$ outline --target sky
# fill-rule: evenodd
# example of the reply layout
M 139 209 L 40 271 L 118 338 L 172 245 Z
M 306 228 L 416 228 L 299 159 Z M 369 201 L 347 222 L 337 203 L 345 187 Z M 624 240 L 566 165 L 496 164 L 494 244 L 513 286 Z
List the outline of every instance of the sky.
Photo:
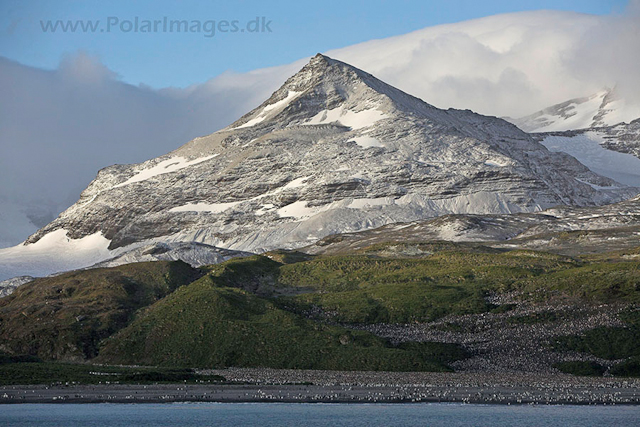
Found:
M 197 136 L 207 135 L 227 125 L 258 105 L 319 51 L 368 71 L 383 80 L 440 108 L 468 108 L 483 114 L 518 117 L 572 98 L 591 95 L 605 87 L 617 87 L 624 96 L 640 101 L 640 0 L 522 1 L 333 1 L 313 2 L 276 1 L 210 1 L 206 2 L 138 1 L 0 1 L 0 248 L 17 244 L 75 202 L 100 169 L 113 164 L 136 163 L 168 153 Z M 99 22 L 95 32 L 43 32 L 48 20 Z M 162 31 L 164 16 L 169 20 L 187 20 L 193 31 L 179 33 Z M 141 32 L 145 21 L 159 21 L 156 32 Z M 239 31 L 253 29 L 256 16 L 265 32 Z M 205 30 L 215 19 L 216 33 L 210 38 Z M 238 31 L 234 33 L 217 31 L 232 28 L 235 19 Z M 139 32 L 132 29 L 137 16 Z
M 203 82 L 227 70 L 242 72 L 289 63 L 300 58 L 374 39 L 385 38 L 444 23 L 451 23 L 503 13 L 543 9 L 564 10 L 598 15 L 622 13 L 627 0 L 459 0 L 437 1 L 413 0 L 324 0 L 320 2 L 298 1 L 250 1 L 236 0 L 190 1 L 150 0 L 140 1 L 1 0 L 0 5 L 0 55 L 24 64 L 47 69 L 55 69 L 64 56 L 81 50 L 98 59 L 124 82 L 148 85 L 154 88 L 181 87 Z M 163 32 L 161 26 L 146 32 L 139 26 L 142 21 L 163 20 L 161 19 L 197 21 L 203 24 L 208 21 L 238 21 L 239 31 L 258 16 L 261 20 L 260 32 L 221 32 L 216 30 L 211 38 L 211 31 Z M 57 21 L 100 21 L 96 31 L 43 32 L 48 20 L 53 24 Z M 134 22 L 137 16 L 139 24 L 138 33 L 124 21 Z M 262 18 L 271 23 L 262 30 Z

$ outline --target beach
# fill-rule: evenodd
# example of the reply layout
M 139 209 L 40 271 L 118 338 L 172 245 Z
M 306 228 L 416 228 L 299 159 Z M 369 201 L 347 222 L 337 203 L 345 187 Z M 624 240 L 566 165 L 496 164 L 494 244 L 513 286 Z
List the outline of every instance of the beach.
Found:
M 65 384 L 50 386 L 0 386 L 0 403 L 98 403 L 227 402 L 375 403 L 441 402 L 503 404 L 547 404 L 612 405 L 640 403 L 640 379 L 582 378 L 566 375 L 510 375 L 454 373 L 416 373 L 358 372 L 259 369 L 224 369 L 209 371 L 223 376 L 228 380 L 222 384 L 166 384 L 132 385 L 113 384 L 83 385 Z

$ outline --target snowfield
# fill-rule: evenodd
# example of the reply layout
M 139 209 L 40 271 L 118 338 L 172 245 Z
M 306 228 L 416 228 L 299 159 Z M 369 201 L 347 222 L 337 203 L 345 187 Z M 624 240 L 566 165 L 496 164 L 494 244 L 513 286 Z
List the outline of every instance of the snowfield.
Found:
M 564 152 L 574 157 L 593 171 L 599 174 L 610 178 L 623 184 L 631 186 L 640 187 L 640 159 L 630 154 L 622 153 L 606 149 L 602 146 L 603 138 L 597 131 L 591 131 L 574 136 L 547 136 L 540 142 L 550 150 L 556 152 Z
M 219 154 L 212 155 L 192 160 L 188 160 L 181 157 L 175 157 L 164 160 L 149 168 L 142 169 L 137 173 L 126 181 L 122 183 L 115 185 L 114 188 L 121 187 L 135 183 L 140 182 L 165 174 L 172 173 L 177 171 L 209 160 L 219 155 Z
M 71 239 L 67 237 L 67 230 L 59 229 L 48 234 L 34 244 L 16 246 L 0 250 L 0 281 L 21 275 L 38 276 L 45 276 L 57 272 L 87 267 L 113 256 L 113 252 L 108 249 L 110 242 L 99 232 L 84 237 L 80 239 Z

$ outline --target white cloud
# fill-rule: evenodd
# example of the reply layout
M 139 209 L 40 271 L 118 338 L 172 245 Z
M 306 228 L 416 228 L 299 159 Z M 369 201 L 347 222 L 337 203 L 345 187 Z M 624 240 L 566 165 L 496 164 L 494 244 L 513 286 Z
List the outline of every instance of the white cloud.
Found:
M 287 67 L 283 67 L 280 80 L 271 70 L 260 70 L 242 75 L 226 74 L 203 84 L 183 89 L 165 89 L 157 91 L 143 86 L 133 86 L 120 82 L 117 75 L 95 59 L 83 53 L 63 58 L 58 69 L 50 71 L 32 68 L 0 57 L 0 93 L 4 94 L 0 107 L 0 248 L 19 243 L 75 201 L 100 168 L 113 164 L 139 162 L 171 151 L 194 137 L 208 134 L 228 124 L 257 105 L 286 79 Z
M 603 17 L 599 25 L 585 34 L 576 47 L 568 52 L 566 56 L 566 62 L 569 69 L 575 72 L 576 77 L 582 81 L 591 81 L 603 83 L 610 87 L 616 86 L 619 91 L 628 100 L 640 102 L 640 0 L 630 1 L 626 14 L 619 16 Z
M 304 58 L 291 64 L 240 74 L 227 72 L 204 83 L 184 88 L 153 89 L 143 86 L 132 86 L 119 81 L 116 73 L 83 52 L 63 58 L 58 70 L 47 71 L 25 66 L 0 58 L 0 153 L 0 246 L 25 238 L 29 222 L 32 230 L 74 202 L 99 169 L 114 163 L 139 162 L 171 151 L 194 137 L 210 133 L 230 123 L 260 103 L 305 63 Z M 571 98 L 588 95 L 616 83 L 626 97 L 640 100 L 640 41 L 639 31 L 640 1 L 633 1 L 623 16 L 600 17 L 569 12 L 544 11 L 499 15 L 476 20 L 427 28 L 408 34 L 364 43 L 328 52 L 329 56 L 348 62 L 438 107 L 468 108 L 484 114 L 518 117 Z
M 605 20 L 599 17 L 568 12 L 539 11 L 500 15 L 464 22 L 427 28 L 409 34 L 381 40 L 375 40 L 328 53 L 365 69 L 378 77 L 439 107 L 469 109 L 485 114 L 518 117 L 559 102 L 599 90 L 603 82 L 592 79 L 582 80 L 576 77 L 571 64 L 565 60 L 589 32 L 602 26 Z

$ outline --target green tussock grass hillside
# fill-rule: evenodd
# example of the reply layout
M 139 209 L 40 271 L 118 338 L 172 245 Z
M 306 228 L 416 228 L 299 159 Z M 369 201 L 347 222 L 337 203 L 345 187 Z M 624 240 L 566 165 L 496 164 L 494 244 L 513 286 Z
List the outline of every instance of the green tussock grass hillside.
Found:
M 199 281 L 178 290 L 163 300 L 150 307 L 126 328 L 105 341 L 98 359 L 114 363 L 136 363 L 171 366 L 217 367 L 227 366 L 351 370 L 436 371 L 448 370 L 447 363 L 464 357 L 464 352 L 454 345 L 431 343 L 395 347 L 383 340 L 365 332 L 350 331 L 341 327 L 319 324 L 278 308 L 271 302 L 240 289 L 217 287 L 206 280 Z
M 640 275 L 637 262 L 600 262 L 592 264 L 566 257 L 530 251 L 515 251 L 502 253 L 444 252 L 421 258 L 382 258 L 363 255 L 319 257 L 313 260 L 280 266 L 277 282 L 281 286 L 308 290 L 297 295 L 280 298 L 280 302 L 289 309 L 306 313 L 315 306 L 325 311 L 332 320 L 350 323 L 402 323 L 432 321 L 450 314 L 459 315 L 501 310 L 486 302 L 486 294 L 520 291 L 523 298 L 543 302 L 561 298 L 577 299 L 589 303 L 617 302 L 634 303 L 639 299 Z
M 89 361 L 112 364 L 139 364 L 170 367 L 218 367 L 231 366 L 355 370 L 448 370 L 450 363 L 466 356 L 459 346 L 440 343 L 409 343 L 397 346 L 366 332 L 347 329 L 348 324 L 429 322 L 450 315 L 512 311 L 514 304 L 496 306 L 488 302 L 487 295 L 516 291 L 517 297 L 530 303 L 573 302 L 595 305 L 602 303 L 632 305 L 640 303 L 640 262 L 621 253 L 613 257 L 575 258 L 532 251 L 508 251 L 478 248 L 460 248 L 454 244 L 411 246 L 377 244 L 355 254 L 312 256 L 298 252 L 277 251 L 196 269 L 180 262 L 139 263 L 114 268 L 77 271 L 39 280 L 20 286 L 12 296 L 0 299 L 0 350 L 10 354 L 38 356 L 44 360 Z M 632 322 L 620 330 L 593 331 L 579 337 L 563 337 L 556 342 L 558 349 L 627 358 L 626 373 L 634 370 L 638 339 Z M 562 322 L 571 314 L 541 312 L 535 315 L 512 317 L 510 325 Z M 591 366 L 573 364 L 566 368 L 594 372 Z M 441 327 L 456 332 L 454 320 Z
M 127 325 L 137 310 L 158 301 L 179 287 L 190 283 L 201 276 L 201 272 L 178 260 L 178 262 L 137 263 L 118 267 L 75 271 L 48 278 L 37 279 L 20 287 L 10 296 L 0 299 L 0 350 L 16 354 L 36 355 L 44 359 L 79 360 L 95 357 L 101 340 Z

